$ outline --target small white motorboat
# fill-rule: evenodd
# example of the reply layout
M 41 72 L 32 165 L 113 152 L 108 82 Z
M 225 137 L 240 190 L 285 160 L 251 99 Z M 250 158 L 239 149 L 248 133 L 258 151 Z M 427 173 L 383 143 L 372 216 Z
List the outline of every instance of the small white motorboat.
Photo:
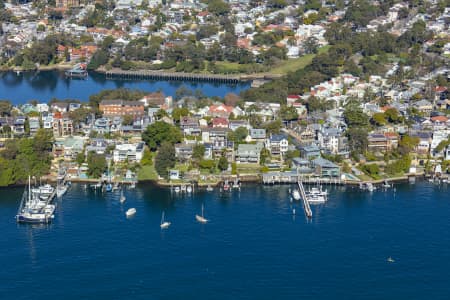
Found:
M 396 261 L 392 258 L 392 257 L 388 257 L 387 260 L 387 262 L 392 263 Z
M 164 219 L 165 214 L 163 210 L 161 221 L 161 224 L 160 225 L 161 229 L 165 229 L 169 227 L 171 224 L 171 222 L 165 221 L 165 217 Z
M 201 216 L 196 214 L 196 216 L 195 217 L 198 222 L 203 223 L 203 224 L 208 222 L 208 221 L 204 216 L 204 207 L 202 203 L 202 212 Z
M 135 208 L 131 208 L 126 211 L 126 216 L 129 217 L 134 216 L 136 214 L 136 210 Z
M 190 185 L 189 184 L 186 188 L 186 192 L 189 193 L 193 192 L 192 191 L 192 186 Z
M 179 188 L 178 186 L 174 188 L 174 191 L 177 193 L 181 192 L 180 191 L 180 186 Z
M 209 192 L 213 191 L 214 190 L 213 187 L 212 188 L 209 184 L 206 190 Z
M 295 200 L 297 201 L 301 199 L 300 192 L 296 189 L 294 189 L 292 193 L 292 195 L 294 199 Z

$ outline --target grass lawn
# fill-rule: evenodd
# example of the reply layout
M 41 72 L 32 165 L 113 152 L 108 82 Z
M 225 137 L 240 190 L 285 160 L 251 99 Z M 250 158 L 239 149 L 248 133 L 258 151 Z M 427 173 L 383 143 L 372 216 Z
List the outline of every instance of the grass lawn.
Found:
M 158 175 L 154 167 L 155 166 L 143 166 L 139 169 L 138 174 L 138 180 L 156 180 L 158 179 Z
M 274 74 L 284 75 L 290 72 L 292 72 L 305 67 L 311 63 L 313 59 L 317 54 L 308 54 L 295 59 L 290 59 L 282 61 L 276 66 L 275 66 L 267 73 Z M 220 67 L 222 72 L 227 73 L 239 73 L 245 65 L 234 62 L 218 61 L 214 63 Z M 318 49 L 318 54 L 327 52 L 330 46 L 325 46 Z
M 220 61 L 215 62 L 215 64 L 223 70 L 226 70 L 226 73 L 239 73 L 240 69 L 242 66 L 243 65 L 236 62 Z
M 295 59 L 289 59 L 283 62 L 271 70 L 270 73 L 275 74 L 281 74 L 283 75 L 289 73 L 287 72 L 291 72 L 304 68 L 311 63 L 316 54 L 308 54 Z M 318 49 L 318 54 L 327 52 L 330 47 L 331 46 L 325 46 Z

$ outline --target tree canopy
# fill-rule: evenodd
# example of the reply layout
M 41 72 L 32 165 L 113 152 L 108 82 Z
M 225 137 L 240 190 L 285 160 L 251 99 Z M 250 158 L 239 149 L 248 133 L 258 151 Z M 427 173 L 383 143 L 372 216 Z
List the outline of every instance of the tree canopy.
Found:
M 161 121 L 158 121 L 148 126 L 146 130 L 142 133 L 142 138 L 149 147 L 153 151 L 157 149 L 163 142 L 167 142 L 171 144 L 179 143 L 182 139 L 182 135 L 180 131 L 177 127 Z

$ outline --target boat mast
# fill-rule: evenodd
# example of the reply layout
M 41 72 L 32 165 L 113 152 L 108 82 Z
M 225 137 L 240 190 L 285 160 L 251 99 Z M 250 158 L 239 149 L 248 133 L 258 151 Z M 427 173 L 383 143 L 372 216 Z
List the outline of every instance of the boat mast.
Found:
M 30 203 L 31 201 L 31 178 L 29 174 L 29 178 L 28 193 L 28 199 Z

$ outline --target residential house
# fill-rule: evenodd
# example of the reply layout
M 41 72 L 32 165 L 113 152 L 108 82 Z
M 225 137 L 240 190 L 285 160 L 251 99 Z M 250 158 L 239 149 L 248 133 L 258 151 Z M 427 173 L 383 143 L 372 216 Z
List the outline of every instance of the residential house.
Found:
M 53 153 L 55 157 L 61 157 L 65 159 L 66 160 L 75 160 L 78 154 L 83 152 L 84 143 L 85 141 L 83 138 L 79 137 L 66 137 L 68 138 L 61 139 L 57 139 L 54 144 L 53 147 Z
M 230 120 L 229 123 L 229 128 L 233 131 L 235 131 L 237 128 L 242 127 L 247 128 L 245 129 L 250 129 L 250 125 L 249 125 L 248 121 L 244 120 Z
M 217 117 L 224 118 L 228 119 L 234 108 L 232 106 L 228 106 L 224 104 L 221 104 L 217 105 L 211 105 L 209 108 L 208 115 L 213 117 Z
M 227 118 L 223 118 L 217 117 L 212 120 L 212 127 L 215 128 L 228 128 L 229 126 L 229 122 Z
M 29 121 L 30 134 L 34 135 L 38 130 L 40 127 L 40 122 L 39 117 L 31 117 L 30 116 Z
M 197 136 L 201 134 L 201 131 L 198 119 L 193 117 L 192 117 L 185 116 L 180 119 L 180 127 L 184 134 Z
M 68 111 L 68 103 L 62 102 L 53 102 L 50 107 L 52 111 L 57 112 L 63 113 Z
M 258 144 L 239 144 L 238 147 L 237 151 L 235 155 L 235 159 L 236 163 L 240 164 L 241 163 L 252 163 L 259 164 L 260 162 L 260 155 L 261 151 L 264 147 L 265 146 L 261 143 L 256 143 Z
M 124 161 L 133 162 L 140 162 L 143 156 L 145 143 L 143 142 L 138 142 L 140 143 L 130 144 L 122 144 L 116 145 L 115 149 L 113 151 L 113 161 L 116 162 L 126 162 Z
M 186 161 L 192 158 L 194 145 L 192 144 L 176 144 L 175 146 L 175 150 L 176 158 L 181 161 Z
M 57 137 L 64 137 L 73 135 L 74 131 L 73 125 L 73 121 L 71 119 L 67 118 L 53 118 L 52 127 L 54 136 Z
M 12 132 L 16 135 L 21 135 L 25 134 L 25 129 L 26 117 L 24 116 L 19 116 L 14 119 L 14 120 L 12 128 Z
M 346 138 L 342 136 L 341 130 L 336 128 L 323 128 L 318 131 L 317 138 L 320 146 L 325 152 L 333 154 L 337 154 L 342 151 L 345 151 L 347 144 Z
M 431 132 L 418 131 L 420 132 L 411 133 L 411 137 L 415 137 L 419 138 L 419 143 L 416 148 L 415 152 L 420 155 L 425 155 L 429 154 L 431 144 L 433 136 Z
M 265 142 L 267 137 L 266 134 L 266 130 L 264 129 L 255 129 L 253 128 L 249 130 L 249 134 L 246 138 L 246 141 L 247 143 L 252 142 Z
M 90 144 L 86 146 L 85 151 L 85 155 L 87 156 L 89 152 L 94 152 L 97 154 L 105 154 L 108 144 L 106 140 L 98 138 L 99 139 L 91 139 L 89 143 Z
M 301 157 L 305 159 L 310 160 L 317 157 L 320 157 L 321 155 L 320 148 L 313 144 L 310 145 L 302 146 L 300 148 Z
M 311 161 L 311 165 L 314 170 L 316 175 L 322 177 L 328 177 L 339 178 L 340 176 L 340 167 L 332 162 L 321 157 L 318 157 Z
M 227 135 L 230 130 L 227 128 L 205 128 L 202 132 L 202 142 L 206 144 L 207 143 L 211 144 L 212 147 L 213 157 L 221 156 L 222 152 L 225 150 L 232 150 L 234 146 L 233 142 L 227 140 Z
M 436 132 L 436 130 L 441 130 L 446 129 L 448 124 L 449 124 L 449 120 L 446 116 L 440 115 L 438 116 L 431 117 L 431 121 L 433 124 L 433 128 Z
M 109 119 L 105 118 L 99 118 L 94 121 L 94 124 L 92 129 L 98 133 L 102 134 L 109 133 L 110 127 L 110 123 Z
M 388 142 L 387 137 L 383 134 L 377 133 L 373 133 L 368 135 L 368 150 L 372 152 L 379 152 L 384 153 L 388 151 Z
M 14 122 L 13 118 L 9 117 L 0 117 L 0 132 L 5 133 L 10 132 L 12 129 Z
M 120 116 L 130 115 L 134 117 L 142 117 L 144 114 L 144 105 L 142 102 L 136 101 L 112 100 L 104 100 L 99 104 L 99 109 L 105 117 L 109 117 Z
M 295 169 L 298 174 L 302 174 L 303 175 L 308 174 L 312 174 L 314 170 L 311 167 L 311 162 L 309 159 L 305 159 L 297 157 L 298 158 L 293 158 L 292 163 L 292 169 Z
M 143 103 L 146 108 L 148 106 L 152 107 L 156 107 L 161 108 L 165 103 L 165 97 L 163 93 L 161 92 L 153 92 L 155 93 L 151 93 L 145 96 L 140 100 L 139 101 Z
M 415 108 L 419 111 L 425 114 L 425 115 L 429 115 L 433 109 L 433 106 L 431 102 L 427 100 L 421 100 L 414 103 L 413 102 L 413 107 Z
M 397 133 L 393 132 L 385 132 L 384 134 L 387 140 L 387 148 L 388 150 L 392 150 L 398 148 L 399 141 L 399 137 Z
M 282 135 L 273 135 L 267 140 L 266 144 L 266 148 L 268 148 L 272 155 L 284 155 L 288 150 L 289 143 L 286 137 Z

